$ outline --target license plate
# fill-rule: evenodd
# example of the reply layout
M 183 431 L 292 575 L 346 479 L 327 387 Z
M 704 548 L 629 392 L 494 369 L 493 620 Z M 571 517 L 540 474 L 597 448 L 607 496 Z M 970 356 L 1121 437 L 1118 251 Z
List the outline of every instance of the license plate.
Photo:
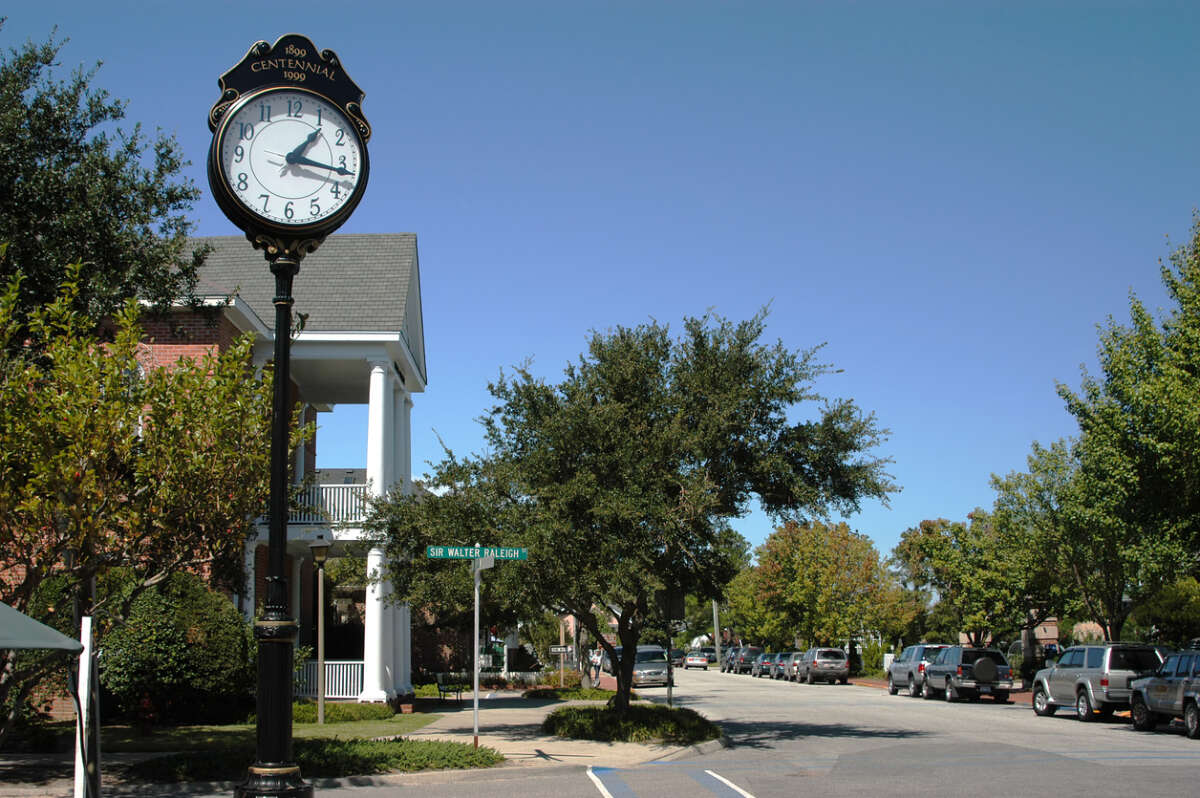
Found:
M 991 686 L 980 686 L 979 690 L 981 694 L 987 694 L 991 693 Z

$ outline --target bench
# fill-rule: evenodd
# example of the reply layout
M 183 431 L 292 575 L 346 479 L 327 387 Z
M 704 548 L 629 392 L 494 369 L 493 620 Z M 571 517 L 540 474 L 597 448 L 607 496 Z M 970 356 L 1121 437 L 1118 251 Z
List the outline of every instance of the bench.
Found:
M 447 695 L 453 693 L 458 701 L 461 702 L 462 692 L 466 691 L 469 687 L 464 683 L 451 679 L 449 674 L 438 673 L 436 676 L 437 686 L 440 701 L 444 701 Z

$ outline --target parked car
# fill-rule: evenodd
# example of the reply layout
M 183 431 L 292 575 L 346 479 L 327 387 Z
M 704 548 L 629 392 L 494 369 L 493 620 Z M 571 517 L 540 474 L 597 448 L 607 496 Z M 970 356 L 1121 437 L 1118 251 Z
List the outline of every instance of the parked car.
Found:
M 738 674 L 750 672 L 758 656 L 763 653 L 763 649 L 756 646 L 742 646 L 738 651 L 732 667 L 733 672 Z
M 947 644 L 922 644 L 907 646 L 889 667 L 887 678 L 889 694 L 894 695 L 901 689 L 906 689 L 910 696 L 915 697 L 921 695 L 924 679 L 924 673 L 928 664 L 934 660 Z
M 673 665 L 677 667 L 682 666 L 686 655 L 684 649 L 674 648 L 670 648 L 670 658 Z
M 841 648 L 819 647 L 812 647 L 805 652 L 797 668 L 796 680 L 804 679 L 809 685 L 819 680 L 827 681 L 831 684 L 839 680 L 842 684 L 848 683 L 849 669 L 849 662 L 845 653 Z
M 1035 673 L 1032 700 L 1034 712 L 1040 716 L 1050 716 L 1061 706 L 1073 706 L 1079 719 L 1087 722 L 1098 716 L 1109 717 L 1117 710 L 1130 708 L 1131 684 L 1134 680 L 1154 674 L 1164 662 L 1160 654 L 1153 646 L 1125 643 L 1099 643 L 1071 647 L 1063 651 L 1060 659 Z
M 670 678 L 668 656 L 667 651 L 660 646 L 650 645 L 639 645 L 635 654 L 632 684 L 634 687 L 663 686 L 668 685 Z
M 721 664 L 720 671 L 724 673 L 732 671 L 739 651 L 740 647 L 734 646 L 727 649 L 723 657 Z
M 693 650 L 688 653 L 684 659 L 683 667 L 686 670 L 696 667 L 706 670 L 708 669 L 709 660 L 707 655 L 703 651 Z
M 943 649 L 935 660 L 926 666 L 922 692 L 925 698 L 929 699 L 940 695 L 949 703 L 961 697 L 975 699 L 983 695 L 991 695 L 998 704 L 1007 702 L 1013 686 L 1011 668 L 1003 653 L 996 649 L 954 645 Z
M 717 657 L 716 648 L 712 646 L 706 646 L 699 649 L 701 652 L 705 653 L 708 659 L 709 663 L 717 663 Z
M 761 653 L 755 659 L 750 671 L 750 675 L 754 677 L 769 676 L 770 674 L 771 663 L 775 656 L 775 653 Z
M 780 679 L 784 678 L 784 667 L 793 652 L 784 651 L 777 654 L 772 662 L 771 671 L 770 675 L 772 679 Z
M 1192 739 L 1200 738 L 1200 650 L 1186 650 L 1170 654 L 1154 675 L 1132 681 L 1131 714 L 1134 728 L 1142 731 L 1151 730 L 1161 721 L 1168 721 L 1174 718 L 1182 718 L 1186 735 Z
M 783 673 L 782 677 L 786 680 L 793 681 L 797 681 L 797 668 L 804 655 L 804 652 L 790 652 L 787 656 L 783 663 L 782 667 Z

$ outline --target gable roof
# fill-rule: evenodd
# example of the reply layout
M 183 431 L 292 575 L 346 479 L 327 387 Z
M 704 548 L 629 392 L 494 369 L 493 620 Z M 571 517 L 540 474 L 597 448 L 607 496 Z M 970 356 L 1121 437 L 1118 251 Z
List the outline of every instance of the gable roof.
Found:
M 294 313 L 307 315 L 304 333 L 400 333 L 423 380 L 427 378 L 416 235 L 412 233 L 389 234 L 349 234 L 329 236 L 317 250 L 305 257 L 293 283 Z M 273 333 L 275 281 L 262 252 L 254 249 L 243 235 L 192 239 L 191 247 L 207 244 L 211 249 L 199 274 L 197 295 L 225 297 L 236 294 L 247 304 L 268 331 Z

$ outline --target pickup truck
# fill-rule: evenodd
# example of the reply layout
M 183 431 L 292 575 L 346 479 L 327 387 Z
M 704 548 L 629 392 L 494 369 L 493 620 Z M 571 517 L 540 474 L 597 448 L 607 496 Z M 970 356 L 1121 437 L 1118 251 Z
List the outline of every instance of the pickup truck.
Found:
M 961 697 L 975 700 L 982 695 L 991 695 L 997 703 L 1006 703 L 1013 688 L 1011 667 L 1000 650 L 962 646 L 949 646 L 941 651 L 937 658 L 926 666 L 923 684 L 923 695 L 927 700 L 940 696 L 950 703 Z

